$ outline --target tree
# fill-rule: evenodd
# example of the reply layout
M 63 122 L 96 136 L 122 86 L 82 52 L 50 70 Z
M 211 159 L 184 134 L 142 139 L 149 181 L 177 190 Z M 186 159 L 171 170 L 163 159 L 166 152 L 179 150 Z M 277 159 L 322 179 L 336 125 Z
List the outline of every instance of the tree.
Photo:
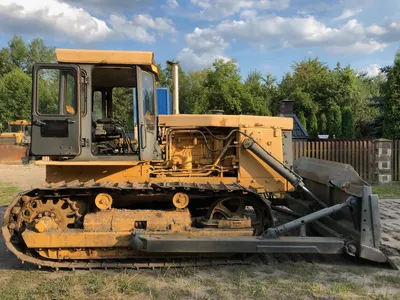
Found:
M 241 81 L 241 77 L 235 61 L 226 61 L 222 60 L 216 60 L 213 64 L 213 70 L 207 73 L 205 85 L 208 91 L 208 105 L 207 110 L 223 110 L 227 114 L 236 114 L 247 113 L 252 106 L 252 99 L 250 93 L 246 91 L 242 82 Z
M 12 61 L 12 60 L 10 52 L 8 48 L 2 48 L 4 49 L 0 50 L 0 76 L 1 76 L 9 72 L 15 67 Z
M 384 112 L 383 125 L 383 133 L 385 138 L 392 139 L 399 139 L 400 137 L 400 75 L 400 53 L 397 53 L 395 59 L 393 66 L 392 66 L 386 70 L 387 82 L 384 88 L 385 95 L 383 105 Z
M 45 45 L 43 40 L 38 38 L 34 38 L 27 46 L 28 50 L 27 57 L 26 62 L 27 60 L 26 72 L 31 75 L 32 68 L 35 63 L 52 63 L 56 62 L 55 47 Z
M 23 40 L 21 36 L 17 36 L 15 34 L 12 39 L 8 44 L 12 62 L 14 66 L 24 71 L 28 70 L 27 69 L 28 63 L 28 59 L 29 51 L 27 46 Z
M 0 85 L 0 123 L 5 126 L 8 121 L 19 119 L 30 119 L 31 103 L 31 78 L 20 69 L 16 68 L 10 72 L 6 74 L 1 78 Z
M 305 129 L 307 130 L 307 121 L 303 112 L 302 111 L 298 113 L 298 118 L 300 122 L 304 128 Z
M 246 113 L 266 116 L 271 114 L 269 109 L 271 100 L 269 96 L 267 86 L 262 84 L 263 78 L 261 73 L 257 71 L 254 71 L 249 73 L 246 79 L 244 84 L 252 99 L 252 101 L 247 103 L 252 105 L 244 109 Z
M 309 128 L 308 132 L 310 136 L 314 138 L 318 137 L 318 123 L 317 118 L 315 112 L 312 112 L 310 118 Z
M 354 138 L 355 136 L 355 127 L 354 116 L 351 108 L 347 106 L 346 108 L 345 106 L 342 112 L 342 134 L 344 138 Z
M 331 139 L 332 138 L 340 138 L 342 135 L 341 129 L 342 127 L 342 117 L 340 108 L 338 105 L 334 104 L 329 108 L 327 118 L 327 131 Z
M 322 113 L 320 116 L 319 120 L 319 124 L 318 129 L 319 127 L 319 133 L 324 134 L 328 133 L 327 132 L 327 119 L 325 113 Z
M 113 118 L 114 118 L 120 121 L 128 128 L 133 128 L 133 88 L 125 88 L 115 88 L 112 90 L 113 104 L 114 111 L 113 112 Z
M 205 85 L 205 81 L 210 70 L 211 69 L 205 69 L 201 71 L 190 72 L 187 76 L 187 81 L 184 87 L 182 100 L 180 104 L 180 109 L 183 113 L 187 113 L 202 114 L 209 113 L 208 109 L 209 105 L 208 94 L 208 90 Z

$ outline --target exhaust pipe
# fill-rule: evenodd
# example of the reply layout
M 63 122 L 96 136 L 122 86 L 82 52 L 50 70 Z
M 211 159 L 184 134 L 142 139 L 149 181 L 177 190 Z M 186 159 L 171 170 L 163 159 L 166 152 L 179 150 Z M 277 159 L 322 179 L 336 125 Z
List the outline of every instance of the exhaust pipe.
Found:
M 178 72 L 179 64 L 175 62 L 167 61 L 166 63 L 172 66 L 172 81 L 173 85 L 172 108 L 172 114 L 179 114 L 179 77 Z

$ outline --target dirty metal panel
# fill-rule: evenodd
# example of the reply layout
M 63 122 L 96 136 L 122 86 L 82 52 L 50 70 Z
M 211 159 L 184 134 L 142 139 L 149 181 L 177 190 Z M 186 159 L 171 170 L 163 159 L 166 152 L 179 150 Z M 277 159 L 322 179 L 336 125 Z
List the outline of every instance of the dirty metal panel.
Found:
M 204 237 L 153 235 L 145 235 L 141 236 L 136 236 L 133 242 L 134 249 L 141 251 L 152 253 L 162 252 L 167 253 L 181 253 L 183 248 L 185 253 L 315 253 L 336 254 L 343 253 L 344 244 L 343 239 L 322 237 L 284 237 L 277 239 L 260 239 L 254 236 L 243 236 L 239 237 L 223 236 Z
M 27 157 L 27 148 L 22 146 L 16 145 L 1 145 L 0 143 L 0 163 L 11 164 L 21 164 Z
M 303 157 L 298 159 L 294 163 L 294 168 L 295 172 L 305 179 L 313 181 L 320 184 L 327 185 L 331 182 L 333 183 L 344 192 L 361 198 L 363 194 L 363 186 L 369 186 L 369 184 L 362 180 L 358 173 L 354 169 L 351 165 L 324 160 Z
M 157 210 L 125 210 L 113 209 L 109 211 L 104 211 L 88 214 L 85 216 L 84 225 L 85 230 L 90 231 L 125 231 L 146 230 L 163 231 L 170 230 L 183 231 L 190 230 L 191 226 L 191 219 L 189 211 L 187 209 L 183 210 L 165 211 Z

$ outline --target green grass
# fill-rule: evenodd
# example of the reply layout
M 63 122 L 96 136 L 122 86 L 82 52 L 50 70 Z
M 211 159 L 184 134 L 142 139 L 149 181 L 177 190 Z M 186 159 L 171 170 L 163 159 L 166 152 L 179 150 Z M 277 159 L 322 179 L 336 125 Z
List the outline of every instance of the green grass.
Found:
M 400 199 L 400 184 L 391 184 L 387 185 L 373 186 L 372 189 L 373 193 L 378 194 L 380 199 Z
M 296 263 L 297 266 L 252 266 L 175 269 L 149 271 L 120 270 L 110 271 L 101 270 L 91 271 L 70 271 L 50 272 L 46 271 L 0 270 L 0 291 L 1 299 L 145 299 L 311 299 L 351 299 L 355 298 L 384 299 L 398 297 L 392 286 L 397 286 L 396 276 L 391 273 L 377 277 L 373 275 L 357 275 L 346 273 L 339 274 L 330 272 L 330 268 L 320 268 L 308 263 Z M 375 281 L 383 292 L 378 293 L 371 287 Z M 334 275 L 334 281 L 330 276 Z
M 7 205 L 10 203 L 13 198 L 20 190 L 20 189 L 12 185 L 0 182 L 0 206 Z

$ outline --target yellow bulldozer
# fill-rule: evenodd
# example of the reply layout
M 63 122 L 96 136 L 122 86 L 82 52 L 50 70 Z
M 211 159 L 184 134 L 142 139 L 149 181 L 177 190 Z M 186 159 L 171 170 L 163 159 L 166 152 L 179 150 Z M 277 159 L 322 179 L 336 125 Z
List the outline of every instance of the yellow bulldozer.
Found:
M 20 163 L 26 161 L 27 157 L 27 152 L 30 141 L 30 123 L 26 120 L 18 120 L 14 121 L 8 122 L 8 127 L 6 131 L 0 130 L 0 163 Z
M 292 136 L 293 122 L 292 118 L 221 114 L 189 115 L 179 114 L 178 65 L 171 62 L 173 79 L 173 115 L 157 114 L 156 87 L 158 72 L 152 52 L 79 50 L 57 49 L 57 64 L 36 64 L 33 69 L 32 122 L 30 154 L 44 159 L 35 162 L 46 167 L 46 184 L 18 194 L 6 211 L 2 231 L 7 247 L 22 261 L 53 268 L 150 268 L 191 265 L 244 263 L 244 257 L 274 253 L 346 254 L 369 261 L 385 263 L 390 259 L 380 251 L 380 220 L 377 196 L 371 193 L 371 187 L 348 165 L 307 158 L 292 161 Z M 121 108 L 114 92 L 118 87 L 132 90 L 132 103 Z M 116 112 L 127 109 L 134 123 L 119 119 Z

